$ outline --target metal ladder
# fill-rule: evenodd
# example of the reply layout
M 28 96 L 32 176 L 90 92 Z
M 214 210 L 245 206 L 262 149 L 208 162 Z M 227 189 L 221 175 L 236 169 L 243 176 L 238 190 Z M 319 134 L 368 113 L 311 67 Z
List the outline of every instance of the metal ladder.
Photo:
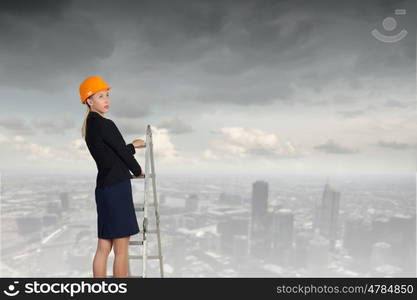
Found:
M 159 259 L 160 278 L 164 277 L 161 243 L 159 221 L 159 201 L 157 196 L 154 158 L 152 136 L 151 126 L 147 124 L 145 147 L 145 172 L 144 176 L 132 176 L 132 180 L 144 179 L 144 200 L 142 205 L 135 205 L 135 212 L 143 212 L 143 224 L 141 228 L 143 239 L 138 241 L 129 241 L 129 246 L 143 246 L 142 251 L 142 255 L 128 255 L 129 263 L 128 277 L 135 278 L 147 278 L 147 259 Z M 148 249 L 148 234 L 157 234 L 157 239 L 158 255 L 148 255 L 147 251 Z M 131 275 L 130 260 L 139 260 L 142 259 L 142 275 L 135 276 Z M 155 213 L 156 228 L 149 231 L 148 224 L 148 208 L 153 206 Z M 153 203 L 149 203 L 150 192 L 149 185 L 149 180 L 152 180 L 152 185 Z

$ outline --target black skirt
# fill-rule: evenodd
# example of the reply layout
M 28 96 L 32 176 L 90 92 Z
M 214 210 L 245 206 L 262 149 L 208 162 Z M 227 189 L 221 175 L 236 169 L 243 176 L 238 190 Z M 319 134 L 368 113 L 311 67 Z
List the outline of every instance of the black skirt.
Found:
M 131 179 L 128 179 L 112 185 L 101 187 L 96 187 L 95 192 L 95 196 L 97 211 L 97 228 L 98 238 L 108 239 L 124 237 L 136 234 L 140 232 L 135 212 L 132 194 Z

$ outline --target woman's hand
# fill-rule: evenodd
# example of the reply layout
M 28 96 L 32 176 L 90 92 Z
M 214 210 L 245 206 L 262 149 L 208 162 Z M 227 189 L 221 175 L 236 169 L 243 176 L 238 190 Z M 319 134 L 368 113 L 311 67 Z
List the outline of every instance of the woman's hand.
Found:
M 145 141 L 142 139 L 135 139 L 132 143 L 135 148 L 145 148 Z
M 141 174 L 137 176 L 133 175 L 132 174 L 132 178 L 136 178 L 145 177 L 145 173 L 141 172 Z

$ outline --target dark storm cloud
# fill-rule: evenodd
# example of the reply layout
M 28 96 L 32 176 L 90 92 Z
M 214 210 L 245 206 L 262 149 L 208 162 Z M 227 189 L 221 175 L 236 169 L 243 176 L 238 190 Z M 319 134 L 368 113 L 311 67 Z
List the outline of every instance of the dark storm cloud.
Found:
M 192 127 L 179 118 L 175 117 L 176 118 L 162 122 L 157 126 L 161 128 L 165 128 L 172 134 L 180 134 L 189 133 L 193 131 Z
M 0 81 L 2 85 L 25 89 L 30 88 L 47 91 L 59 91 L 68 86 L 68 79 L 70 75 L 84 73 L 95 70 L 100 60 L 110 56 L 114 47 L 112 40 L 102 32 L 93 18 L 83 14 L 77 14 L 71 13 L 71 1 L 0 1 Z
M 342 79 L 353 89 L 363 89 L 362 77 L 375 75 L 403 79 L 413 71 L 411 62 L 415 61 L 415 10 L 413 1 L 253 1 L 81 1 L 38 1 L 34 4 L 22 5 L 23 1 L 6 1 L 0 14 L 0 84 L 22 88 L 33 88 L 45 91 L 68 89 L 74 90 L 84 76 L 99 72 L 109 76 L 117 87 L 133 79 L 149 83 L 143 87 L 151 97 L 146 100 L 156 103 L 181 100 L 206 103 L 223 102 L 246 105 L 263 105 L 278 101 L 288 101 L 294 94 L 294 86 L 303 89 L 310 88 L 318 92 Z M 407 38 L 395 45 L 382 44 L 370 35 L 370 31 L 395 9 L 407 7 L 409 14 L 405 20 L 409 34 Z M 115 111 L 120 116 L 128 116 L 133 110 Z M 133 99 L 126 93 L 126 99 Z
M 152 62 L 152 68 L 171 70 L 183 64 L 193 64 L 191 71 L 179 73 L 182 79 L 192 85 L 195 91 L 191 98 L 204 103 L 219 102 L 229 102 L 239 104 L 267 104 L 277 101 L 286 101 L 293 96 L 293 83 L 302 88 L 310 87 L 319 92 L 326 87 L 331 87 L 335 80 L 345 80 L 351 89 L 363 89 L 362 76 L 376 75 L 380 77 L 391 77 L 404 78 L 413 72 L 412 66 L 413 56 L 408 55 L 414 47 L 413 38 L 415 20 L 412 16 L 415 11 L 408 1 L 351 1 L 343 3 L 331 1 L 308 2 L 304 1 L 240 1 L 206 2 L 196 2 L 187 10 L 183 9 L 185 1 L 175 1 L 167 5 L 157 1 L 156 4 L 141 7 L 142 13 L 136 22 L 144 29 L 133 32 L 140 42 L 137 61 Z M 384 17 L 392 15 L 395 8 L 401 7 L 407 3 L 411 17 L 407 18 L 409 25 L 409 37 L 393 47 L 378 42 L 370 35 L 370 31 L 381 23 Z M 351 63 L 340 64 L 346 60 L 345 56 L 355 56 Z M 222 26 L 210 26 L 209 20 L 213 20 Z M 165 89 L 169 84 L 162 78 L 160 82 Z M 200 18 L 189 18 L 195 14 Z M 207 12 L 203 17 L 201 11 Z
M 51 0 L 30 1 L 22 0 L 2 0 L 0 4 L 1 12 L 2 14 L 7 13 L 16 16 L 29 16 L 27 15 L 36 16 L 46 16 L 55 18 L 59 17 L 63 10 L 69 7 L 71 0 L 59 0 L 61 1 Z
M 329 139 L 326 143 L 319 145 L 315 146 L 314 148 L 327 153 L 336 154 L 353 154 L 358 152 L 358 150 L 356 149 L 352 149 L 341 145 L 331 139 Z

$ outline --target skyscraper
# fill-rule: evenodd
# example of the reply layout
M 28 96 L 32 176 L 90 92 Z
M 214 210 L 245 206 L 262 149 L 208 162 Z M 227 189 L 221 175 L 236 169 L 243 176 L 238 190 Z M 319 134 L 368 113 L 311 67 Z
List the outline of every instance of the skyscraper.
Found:
M 270 241 L 268 237 L 268 227 L 270 219 L 270 214 L 268 214 L 268 183 L 264 181 L 255 181 L 252 186 L 252 200 L 250 230 L 250 253 L 255 256 L 264 257 L 269 251 L 270 245 Z
M 346 218 L 344 223 L 343 246 L 348 251 L 349 255 L 357 259 L 365 260 L 369 260 L 371 253 L 373 241 L 373 237 L 372 230 L 370 222 L 365 220 L 362 216 L 351 215 Z
M 63 211 L 67 211 L 69 207 L 69 197 L 68 192 L 61 192 L 60 195 L 61 204 L 61 208 Z
M 323 193 L 321 204 L 318 208 L 318 212 L 316 221 L 318 222 L 317 226 L 321 235 L 328 239 L 330 248 L 333 249 L 337 238 L 338 222 L 340 199 L 340 193 L 332 189 L 328 183 L 326 183 Z
M 252 219 L 252 231 L 262 231 L 266 229 L 264 228 L 265 223 L 265 218 L 267 214 L 268 202 L 268 183 L 264 181 L 255 181 L 252 186 L 252 209 L 251 213 Z
M 329 241 L 318 233 L 318 230 L 315 230 L 314 236 L 309 242 L 308 250 L 307 255 L 307 267 L 310 273 L 316 275 L 318 274 L 323 275 L 327 274 L 328 269 L 329 257 Z
M 292 248 L 293 240 L 293 229 L 294 215 L 290 209 L 279 209 L 278 211 L 274 212 L 273 216 L 272 233 L 272 240 L 274 249 L 288 249 Z
M 198 210 L 199 199 L 197 194 L 191 194 L 190 196 L 189 194 L 185 201 L 185 210 L 188 211 L 194 211 Z
M 290 209 L 279 209 L 271 213 L 271 246 L 271 259 L 275 262 L 283 266 L 287 266 L 292 263 L 293 251 L 293 242 L 294 220 L 294 215 Z

